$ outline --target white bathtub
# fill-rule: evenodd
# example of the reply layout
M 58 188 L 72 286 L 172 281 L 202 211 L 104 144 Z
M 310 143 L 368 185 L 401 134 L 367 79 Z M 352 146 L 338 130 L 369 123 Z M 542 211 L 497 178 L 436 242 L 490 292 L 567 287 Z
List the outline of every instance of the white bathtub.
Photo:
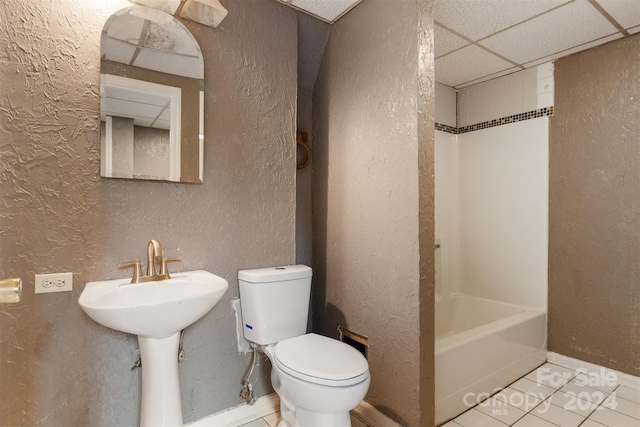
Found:
M 436 426 L 446 422 L 478 403 L 499 389 L 509 384 L 544 363 L 546 359 L 546 316 L 544 311 L 470 296 L 454 295 L 442 299 L 436 303 L 435 335 L 435 370 Z

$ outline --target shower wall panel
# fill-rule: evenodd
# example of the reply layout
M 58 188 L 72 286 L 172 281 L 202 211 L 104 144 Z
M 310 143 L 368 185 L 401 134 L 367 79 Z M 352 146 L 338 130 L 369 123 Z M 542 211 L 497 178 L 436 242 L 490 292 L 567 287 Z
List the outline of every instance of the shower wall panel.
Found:
M 459 177 L 459 223 L 460 291 L 465 294 L 542 309 L 546 309 L 547 293 L 548 201 L 548 116 L 457 135 L 457 165 Z

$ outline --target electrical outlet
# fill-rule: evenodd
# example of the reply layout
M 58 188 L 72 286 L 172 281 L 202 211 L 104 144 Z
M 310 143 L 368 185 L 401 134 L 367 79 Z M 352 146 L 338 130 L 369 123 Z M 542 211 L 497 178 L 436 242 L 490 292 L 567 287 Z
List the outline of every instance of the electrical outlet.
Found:
M 41 293 L 64 292 L 72 290 L 72 281 L 73 273 L 70 272 L 66 273 L 40 274 L 35 274 L 35 294 Z

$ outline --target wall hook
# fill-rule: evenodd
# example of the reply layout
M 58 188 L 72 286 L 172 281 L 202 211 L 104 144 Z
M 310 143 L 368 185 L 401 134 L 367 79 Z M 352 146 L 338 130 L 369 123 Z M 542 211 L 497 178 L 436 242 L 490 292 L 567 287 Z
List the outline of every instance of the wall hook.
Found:
M 311 160 L 311 150 L 307 144 L 308 140 L 308 133 L 303 131 L 297 131 L 296 136 L 296 140 L 297 146 L 302 146 L 306 153 L 306 160 L 302 164 L 298 163 L 297 165 L 297 169 L 302 169 L 308 166 Z

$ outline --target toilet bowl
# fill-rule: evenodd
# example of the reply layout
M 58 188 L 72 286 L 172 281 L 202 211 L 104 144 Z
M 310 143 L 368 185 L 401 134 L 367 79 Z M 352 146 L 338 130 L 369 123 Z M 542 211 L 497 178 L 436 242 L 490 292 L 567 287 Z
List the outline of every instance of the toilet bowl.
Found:
M 281 413 L 286 425 L 315 426 L 350 426 L 349 412 L 358 405 L 366 395 L 370 382 L 370 377 L 366 360 L 358 351 L 339 341 L 315 334 L 307 334 L 302 336 L 289 339 L 266 347 L 265 352 L 272 363 L 271 379 L 273 387 L 281 399 Z
M 272 363 L 271 379 L 273 388 L 280 397 L 282 422 L 279 427 L 315 426 L 319 427 L 334 426 L 339 427 L 350 426 L 350 410 L 356 407 L 365 396 L 369 388 L 370 378 L 367 361 L 361 353 L 343 342 L 306 331 L 311 278 L 311 268 L 304 266 L 291 266 L 276 268 L 240 271 L 239 275 L 241 307 L 245 325 L 244 332 L 245 338 L 259 345 Z

